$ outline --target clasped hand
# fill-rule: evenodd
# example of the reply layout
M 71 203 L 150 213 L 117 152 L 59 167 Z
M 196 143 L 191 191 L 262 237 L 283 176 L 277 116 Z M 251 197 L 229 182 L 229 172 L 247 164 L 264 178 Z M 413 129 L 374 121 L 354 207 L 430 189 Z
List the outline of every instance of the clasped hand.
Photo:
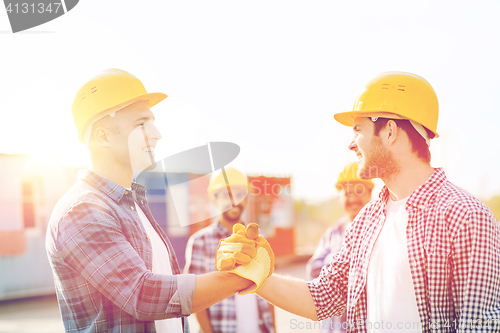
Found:
M 240 295 L 257 292 L 264 286 L 266 278 L 274 273 L 274 263 L 275 259 L 274 254 L 268 242 L 259 232 L 258 225 L 254 223 L 250 223 L 246 228 L 243 224 L 238 223 L 233 226 L 233 234 L 219 242 L 219 246 L 216 252 L 216 271 L 225 271 L 233 273 L 250 280 L 255 284 L 248 288 L 239 292 Z

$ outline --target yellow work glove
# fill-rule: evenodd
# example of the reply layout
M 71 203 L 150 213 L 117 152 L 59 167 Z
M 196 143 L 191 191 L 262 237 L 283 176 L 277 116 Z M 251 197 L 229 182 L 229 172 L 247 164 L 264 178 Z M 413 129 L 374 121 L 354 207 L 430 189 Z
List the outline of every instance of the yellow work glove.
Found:
M 256 256 L 257 248 L 256 243 L 253 239 L 246 237 L 246 230 L 243 224 L 238 223 L 233 226 L 233 234 L 225 239 L 220 241 L 216 253 L 216 270 L 221 271 L 227 271 L 237 266 L 235 265 L 244 265 L 250 263 L 251 259 Z M 252 227 L 249 231 L 251 236 L 253 236 L 252 232 L 256 232 L 251 230 L 256 228 Z M 258 236 L 258 225 L 256 234 Z
M 269 244 L 265 238 L 258 234 L 258 225 L 252 222 L 246 229 L 240 224 L 236 224 L 233 228 L 233 235 L 220 242 L 216 257 L 216 266 L 217 270 L 226 271 L 233 273 L 250 280 L 256 284 L 238 293 L 241 295 L 256 292 L 264 286 L 266 278 L 274 273 L 274 254 Z M 254 243 L 257 253 L 253 256 L 246 253 L 241 252 L 239 249 L 243 249 L 244 245 L 251 245 L 249 241 Z M 222 244 L 226 245 L 233 242 L 233 247 L 236 252 L 231 252 L 230 247 L 224 247 L 225 251 L 220 251 Z M 229 257 L 234 258 L 244 258 L 244 260 L 234 260 L 234 262 L 226 259 Z M 243 241 L 235 246 L 234 241 Z M 239 235 L 245 238 L 244 242 Z

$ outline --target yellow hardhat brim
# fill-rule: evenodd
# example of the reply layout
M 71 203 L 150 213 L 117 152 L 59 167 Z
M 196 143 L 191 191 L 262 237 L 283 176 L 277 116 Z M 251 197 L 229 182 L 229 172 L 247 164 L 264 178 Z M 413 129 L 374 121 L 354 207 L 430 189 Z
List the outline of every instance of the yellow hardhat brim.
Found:
M 336 183 L 335 186 L 338 191 L 342 190 L 343 186 L 346 184 L 354 184 L 352 185 L 360 184 L 364 185 L 369 191 L 373 190 L 374 186 L 374 182 L 371 180 L 366 180 L 360 179 L 358 180 L 350 180 L 339 182 Z
M 106 116 L 114 113 L 136 102 L 141 101 L 147 101 L 149 105 L 149 108 L 151 108 L 169 96 L 163 93 L 155 92 L 157 93 L 148 93 L 139 95 L 116 104 L 105 107 L 105 110 L 97 114 L 93 117 L 87 121 L 83 128 L 87 127 Z M 83 132 L 79 135 L 79 139 L 81 143 L 86 143 L 82 134 L 86 131 L 81 131 Z
M 388 110 L 386 111 L 376 110 L 374 111 L 351 111 L 338 113 L 334 114 L 334 119 L 340 123 L 344 125 L 349 127 L 353 127 L 355 119 L 359 117 L 377 117 L 384 118 L 384 114 L 389 113 L 394 113 Z M 435 135 L 435 139 L 439 137 L 438 133 L 431 130 Z M 401 117 L 400 119 L 405 119 L 414 120 L 409 118 L 405 118 Z
M 352 127 L 354 123 L 354 119 L 357 117 L 358 117 L 359 112 L 341 112 L 343 113 L 338 113 L 334 114 L 334 118 L 340 123 L 346 126 Z

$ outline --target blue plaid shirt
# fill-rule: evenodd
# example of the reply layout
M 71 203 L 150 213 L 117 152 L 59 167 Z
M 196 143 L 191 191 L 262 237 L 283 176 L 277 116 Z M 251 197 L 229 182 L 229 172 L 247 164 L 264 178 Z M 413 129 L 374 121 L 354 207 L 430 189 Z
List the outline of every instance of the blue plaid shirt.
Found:
M 186 250 L 186 265 L 184 269 L 184 273 L 203 274 L 215 271 L 215 254 L 220 240 L 230 236 L 232 233 L 219 222 L 216 222 L 192 235 L 188 242 Z M 237 323 L 235 294 L 207 308 L 208 309 L 212 328 L 214 333 L 236 333 Z M 262 332 L 274 333 L 273 320 L 270 310 L 270 306 L 268 302 L 258 297 L 257 298 L 259 317 L 259 326 Z
M 154 321 L 174 317 L 182 317 L 184 332 L 189 332 L 186 316 L 190 315 L 194 291 L 194 275 L 178 275 L 180 270 L 171 244 L 152 216 L 145 197 L 145 187 L 135 183 L 131 184 L 138 204 L 162 239 L 169 252 L 173 275 L 152 274 L 152 246 L 135 208 L 133 194 L 128 190 L 88 170 L 79 173 L 79 180 L 58 202 L 51 216 L 47 232 L 46 245 L 49 261 L 52 267 L 58 300 L 66 332 L 155 332 Z

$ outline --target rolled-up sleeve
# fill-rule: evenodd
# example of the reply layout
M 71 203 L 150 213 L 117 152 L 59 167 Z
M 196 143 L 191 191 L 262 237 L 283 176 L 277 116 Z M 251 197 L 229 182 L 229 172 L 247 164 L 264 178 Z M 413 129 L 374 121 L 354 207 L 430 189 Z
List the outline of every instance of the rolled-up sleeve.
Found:
M 194 294 L 195 288 L 195 275 L 191 274 L 182 274 L 180 275 L 176 275 L 177 279 L 178 290 L 174 294 L 169 303 L 166 310 L 167 316 L 168 318 L 175 317 L 183 316 L 187 316 L 191 314 L 192 310 L 192 302 Z

